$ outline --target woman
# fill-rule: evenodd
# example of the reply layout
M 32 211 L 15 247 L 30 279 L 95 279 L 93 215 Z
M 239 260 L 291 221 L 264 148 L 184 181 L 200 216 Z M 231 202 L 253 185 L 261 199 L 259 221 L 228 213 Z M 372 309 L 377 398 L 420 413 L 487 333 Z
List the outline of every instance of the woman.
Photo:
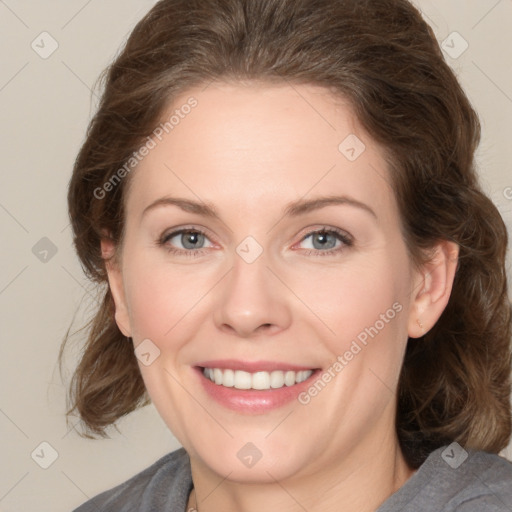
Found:
M 379 511 L 412 510 L 503 511 L 512 509 L 512 464 L 496 454 L 510 441 L 511 318 L 505 276 L 506 228 L 494 205 L 479 189 L 473 158 L 480 134 L 478 119 L 419 12 L 406 0 L 161 0 L 136 27 L 107 74 L 101 103 L 76 161 L 68 193 L 77 252 L 90 278 L 105 285 L 105 299 L 91 326 L 85 350 L 72 382 L 71 411 L 78 411 L 89 433 L 102 435 L 108 425 L 151 400 L 183 448 L 167 455 L 134 478 L 84 504 L 78 511 L 185 511 L 336 510 Z

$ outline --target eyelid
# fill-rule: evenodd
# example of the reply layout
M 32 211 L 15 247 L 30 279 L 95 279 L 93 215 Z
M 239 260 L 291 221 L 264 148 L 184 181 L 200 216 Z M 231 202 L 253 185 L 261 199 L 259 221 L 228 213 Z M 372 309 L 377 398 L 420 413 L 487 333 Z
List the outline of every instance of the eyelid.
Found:
M 165 230 L 156 241 L 157 246 L 167 251 L 168 253 L 177 257 L 184 257 L 188 258 L 199 257 L 201 256 L 216 246 L 218 247 L 218 243 L 215 241 L 215 237 L 211 236 L 208 229 L 194 225 L 183 226 L 178 226 Z M 169 244 L 169 240 L 183 233 L 190 232 L 190 231 L 199 233 L 205 236 L 214 247 L 205 247 L 197 249 L 182 249 Z
M 334 234 L 338 240 L 343 243 L 341 247 L 324 250 L 318 249 L 301 249 L 308 255 L 332 255 L 340 252 L 353 245 L 354 239 L 351 234 L 339 228 L 331 226 L 321 225 L 315 228 L 311 226 L 304 228 L 303 233 L 299 241 L 292 245 L 292 249 L 299 244 L 308 238 L 318 233 L 323 233 Z M 196 232 L 203 235 L 214 245 L 220 245 L 215 241 L 215 237 L 211 236 L 208 229 L 194 225 L 183 226 L 171 228 L 164 231 L 157 241 L 157 244 L 161 246 L 167 246 L 167 242 L 174 237 L 187 232 Z M 189 256 L 196 255 L 201 255 L 213 247 L 205 247 L 197 249 L 181 249 L 173 246 L 166 249 L 170 252 L 176 254 Z
M 190 231 L 199 233 L 203 235 L 207 238 L 213 243 L 218 245 L 218 242 L 215 241 L 215 237 L 211 235 L 211 233 L 206 228 L 195 225 L 186 225 L 167 229 L 160 236 L 158 240 L 159 243 L 164 244 L 171 238 L 179 234 Z
M 344 230 L 330 226 L 322 226 L 315 228 L 310 226 L 304 229 L 305 233 L 300 239 L 294 246 L 302 242 L 307 238 L 317 233 L 332 233 L 338 236 L 338 238 L 347 245 L 353 244 L 354 240 L 353 236 L 351 234 Z M 326 250 L 321 252 L 327 252 Z

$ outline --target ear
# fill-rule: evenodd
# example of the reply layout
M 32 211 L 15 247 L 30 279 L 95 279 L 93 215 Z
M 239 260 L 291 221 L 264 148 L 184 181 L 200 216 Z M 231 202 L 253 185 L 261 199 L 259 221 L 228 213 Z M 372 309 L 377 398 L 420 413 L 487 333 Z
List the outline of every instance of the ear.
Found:
M 409 316 L 408 331 L 409 337 L 416 338 L 421 337 L 433 327 L 443 312 L 449 300 L 458 263 L 459 247 L 455 242 L 443 240 L 433 247 L 433 256 L 418 272 L 415 281 L 415 286 L 412 293 L 412 301 Z
M 101 250 L 102 258 L 104 259 L 108 277 L 109 285 L 114 300 L 115 308 L 115 320 L 122 333 L 127 337 L 131 337 L 131 332 L 128 312 L 127 308 L 121 271 L 115 257 L 116 246 L 113 240 L 107 236 L 101 238 Z

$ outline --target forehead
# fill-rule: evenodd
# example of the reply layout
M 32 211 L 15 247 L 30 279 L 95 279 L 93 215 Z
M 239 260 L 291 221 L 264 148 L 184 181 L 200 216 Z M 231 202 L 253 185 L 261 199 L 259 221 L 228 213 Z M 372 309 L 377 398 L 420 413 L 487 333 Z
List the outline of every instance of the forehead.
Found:
M 383 151 L 361 127 L 348 102 L 321 87 L 309 85 L 230 84 L 213 82 L 206 87 L 191 89 L 177 97 L 165 110 L 152 137 L 155 145 L 138 165 L 132 175 L 128 203 L 133 208 L 142 209 L 150 202 L 166 194 L 205 200 L 224 208 L 235 207 L 240 212 L 263 207 L 271 208 L 276 204 L 295 200 L 306 195 L 323 195 L 336 192 L 354 196 L 361 201 L 367 200 L 378 209 L 386 209 L 394 201 Z

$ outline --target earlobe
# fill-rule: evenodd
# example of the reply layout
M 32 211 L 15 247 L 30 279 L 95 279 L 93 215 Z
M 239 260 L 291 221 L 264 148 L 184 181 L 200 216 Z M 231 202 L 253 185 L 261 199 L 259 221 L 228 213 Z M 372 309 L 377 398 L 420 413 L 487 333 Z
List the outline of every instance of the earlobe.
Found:
M 131 332 L 128 312 L 126 304 L 122 274 L 118 264 L 114 256 L 116 248 L 114 241 L 109 237 L 103 237 L 101 240 L 101 253 L 104 260 L 108 278 L 109 285 L 115 305 L 115 319 L 119 329 L 126 337 L 131 337 Z
M 454 242 L 442 240 L 433 249 L 433 256 L 419 271 L 415 287 L 412 292 L 413 301 L 410 308 L 408 333 L 409 337 L 416 338 L 423 336 L 434 326 L 448 304 L 452 289 L 458 262 L 459 246 Z

